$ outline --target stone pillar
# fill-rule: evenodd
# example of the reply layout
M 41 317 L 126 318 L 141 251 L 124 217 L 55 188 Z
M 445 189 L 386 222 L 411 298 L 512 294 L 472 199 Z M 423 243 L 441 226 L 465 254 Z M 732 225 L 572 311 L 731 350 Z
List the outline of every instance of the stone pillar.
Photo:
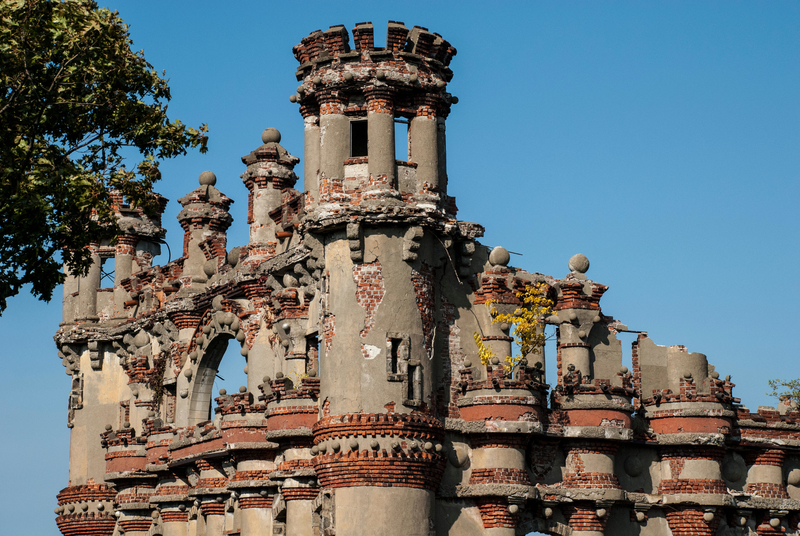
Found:
M 418 100 L 416 115 L 410 122 L 409 131 L 410 146 L 409 151 L 409 160 L 417 164 L 417 193 L 422 192 L 425 184 L 434 189 L 439 187 L 439 158 L 440 154 L 439 147 L 438 119 L 436 115 L 436 97 L 428 94 Z
M 321 147 L 320 146 L 321 135 L 320 128 L 320 111 L 318 106 L 305 105 L 300 108 L 304 121 L 304 168 L 303 172 L 304 190 L 306 194 L 306 206 L 307 210 L 319 203 L 319 180 Z
M 79 321 L 96 321 L 99 319 L 97 315 L 97 290 L 100 286 L 101 274 L 101 260 L 96 246 L 90 246 L 91 252 L 92 263 L 88 271 L 87 275 L 79 279 L 78 313 L 76 319 Z
M 216 497 L 204 497 L 200 507 L 200 511 L 204 518 L 205 524 L 204 536 L 212 536 L 223 535 L 225 528 L 225 502 L 217 502 Z
M 368 168 L 371 183 L 383 185 L 385 189 L 395 188 L 396 180 L 396 171 L 393 96 L 391 88 L 387 86 L 380 86 L 366 89 L 368 130 Z
M 188 513 L 185 508 L 181 510 L 177 507 L 171 507 L 162 509 L 161 516 L 163 536 L 188 536 Z
M 572 531 L 572 536 L 603 536 L 607 519 L 608 519 L 608 512 L 603 508 L 596 508 L 590 504 L 582 504 L 580 505 L 570 505 L 563 508 L 565 516 Z
M 321 198 L 328 192 L 333 181 L 340 181 L 344 179 L 344 162 L 350 155 L 350 121 L 344 114 L 344 102 L 337 92 L 327 92 L 321 91 L 318 96 L 319 112 L 320 145 L 319 156 L 319 194 Z
M 263 497 L 259 492 L 253 491 L 248 491 L 241 494 L 239 500 L 239 504 L 241 519 L 241 536 L 271 536 L 273 533 L 273 517 L 272 508 L 274 496 L 265 494 Z
M 123 510 L 121 515 L 118 519 L 118 524 L 122 532 L 127 536 L 148 536 L 148 533 L 153 523 L 153 520 L 151 516 L 136 515 Z
M 749 452 L 746 457 L 748 468 L 745 492 L 759 497 L 775 499 L 788 499 L 789 497 L 783 481 L 783 466 L 785 459 L 785 451 L 777 449 L 764 450 Z
M 721 520 L 720 513 L 694 506 L 689 506 L 683 507 L 676 505 L 671 509 L 667 510 L 665 514 L 672 536 L 711 536 L 717 534 L 717 529 Z
M 66 325 L 74 322 L 76 318 L 78 296 L 72 296 L 79 291 L 79 278 L 71 274 L 68 268 L 64 266 L 65 280 L 63 286 L 62 323 Z
M 438 115 L 436 119 L 437 129 L 437 163 L 438 169 L 437 176 L 439 189 L 442 196 L 446 195 L 448 179 L 447 175 L 446 154 L 446 116 Z
M 311 536 L 314 534 L 312 521 L 313 515 L 313 503 L 319 492 L 319 488 L 313 487 L 302 486 L 297 482 L 292 479 L 288 479 L 281 490 L 281 493 L 286 503 L 286 518 L 287 536 Z
M 509 505 L 505 497 L 489 497 L 487 498 L 479 498 L 476 501 L 485 530 L 484 534 L 487 536 L 514 536 L 517 522 L 517 511 L 518 507 L 515 505 Z
M 129 298 L 129 294 L 122 285 L 122 281 L 130 277 L 132 273 L 135 250 L 137 244 L 139 240 L 138 237 L 131 235 L 121 235 L 117 237 L 115 249 L 114 300 L 114 307 L 117 318 L 123 318 L 127 316 L 125 312 L 125 303 Z
M 613 489 L 619 489 L 620 485 L 614 471 L 614 459 L 618 446 L 612 443 L 595 441 L 578 441 L 566 444 L 567 456 L 563 486 L 570 488 Z

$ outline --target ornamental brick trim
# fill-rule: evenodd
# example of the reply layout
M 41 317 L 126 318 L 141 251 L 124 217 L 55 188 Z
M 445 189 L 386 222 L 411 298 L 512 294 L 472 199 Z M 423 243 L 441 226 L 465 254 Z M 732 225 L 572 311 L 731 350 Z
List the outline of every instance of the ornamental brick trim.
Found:
M 160 515 L 161 515 L 162 522 L 166 523 L 175 522 L 188 522 L 188 512 L 182 511 L 162 511 Z
M 256 508 L 272 508 L 274 497 L 272 496 L 265 497 L 243 497 L 239 499 L 239 508 L 243 510 L 247 509 Z
M 314 500 L 319 493 L 320 489 L 316 487 L 283 487 L 281 490 L 281 494 L 285 501 L 300 500 Z
M 314 456 L 313 465 L 322 488 L 335 488 L 365 486 L 390 487 L 407 487 L 425 489 L 433 491 L 437 489 L 444 469 L 445 458 L 439 454 L 425 453 L 416 453 L 409 455 L 403 452 L 397 453 L 382 450 L 378 452 L 364 450 L 357 453 L 353 452 Z
M 226 506 L 224 502 L 220 503 L 214 502 L 209 502 L 201 504 L 200 509 L 201 513 L 206 516 L 213 515 L 218 515 L 222 516 L 225 515 L 225 506 Z
M 513 468 L 486 468 L 482 469 L 473 469 L 469 481 L 469 485 L 480 484 L 500 484 L 531 485 L 527 472 L 525 470 Z
M 721 480 L 711 479 L 662 479 L 658 487 L 658 493 L 663 494 L 697 493 L 720 494 L 727 494 L 727 488 L 725 482 Z
M 68 503 L 72 503 L 98 501 L 113 501 L 117 494 L 116 490 L 110 489 L 108 485 L 104 484 L 95 484 L 90 479 L 90 483 L 85 485 L 72 486 L 64 488 L 57 496 L 58 505 L 64 505 Z
M 65 536 L 83 536 L 87 535 L 96 536 L 110 536 L 113 532 L 117 521 L 115 517 L 107 514 L 98 514 L 94 513 L 86 514 L 70 514 L 58 516 L 55 521 L 61 533 Z
M 745 454 L 745 460 L 748 465 L 766 465 L 782 467 L 784 463 L 786 455 L 785 451 L 776 449 L 768 449 L 770 450 L 758 451 L 750 451 Z
M 127 520 L 120 520 L 119 523 L 120 527 L 126 532 L 145 532 L 149 530 L 152 524 L 152 519 L 129 519 Z
M 270 470 L 252 470 L 248 471 L 237 471 L 231 481 L 232 482 L 244 481 L 248 481 L 269 480 L 269 474 L 274 471 Z
M 582 472 L 578 473 L 568 473 L 564 475 L 563 486 L 569 488 L 585 488 L 608 489 L 619 489 L 620 485 L 616 476 L 612 473 L 589 473 Z
M 475 434 L 470 436 L 470 443 L 473 449 L 482 448 L 505 448 L 526 449 L 528 441 L 527 438 L 516 434 Z
M 599 517 L 597 514 L 597 509 L 577 506 L 567 506 L 563 508 L 563 512 L 568 521 L 569 526 L 575 531 L 587 531 L 604 532 L 608 516 Z
M 720 515 L 718 514 L 709 522 L 704 520 L 704 511 L 697 508 L 683 508 L 685 509 L 666 511 L 666 517 L 668 524 L 673 536 L 710 536 L 715 535 L 720 521 Z
M 444 437 L 444 429 L 442 424 L 437 418 L 421 413 L 415 412 L 410 414 L 396 413 L 389 413 L 369 414 L 363 413 L 332 416 L 325 417 L 313 425 L 315 444 L 332 439 L 355 436 L 360 437 L 374 436 L 385 437 L 399 436 L 417 440 L 434 440 L 441 441 Z
M 476 501 L 484 528 L 495 528 L 499 527 L 510 528 L 516 527 L 517 521 L 517 515 L 512 515 L 509 511 L 507 502 L 505 498 L 494 497 L 476 499 Z
M 758 482 L 760 483 L 753 483 L 747 484 L 744 491 L 749 494 L 760 497 L 767 498 L 788 499 L 789 497 L 787 490 L 782 484 Z

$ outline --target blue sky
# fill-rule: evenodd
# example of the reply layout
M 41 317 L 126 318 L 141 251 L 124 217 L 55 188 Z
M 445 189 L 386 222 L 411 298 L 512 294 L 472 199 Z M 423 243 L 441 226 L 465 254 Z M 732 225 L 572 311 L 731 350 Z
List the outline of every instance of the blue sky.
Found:
M 190 125 L 210 124 L 210 151 L 165 162 L 157 189 L 171 200 L 164 217 L 174 258 L 181 253 L 182 232 L 177 224 L 177 198 L 193 189 L 202 170 L 215 171 L 220 189 L 235 200 L 229 248 L 247 242 L 246 190 L 238 176 L 245 170 L 239 158 L 258 146 L 262 129 L 277 126 L 290 153 L 302 158 L 302 118 L 288 98 L 297 85 L 292 47 L 313 30 L 370 20 L 376 25 L 376 44 L 384 43 L 387 19 L 423 26 L 446 37 L 457 49 L 449 91 L 460 98 L 448 120 L 449 193 L 457 197 L 460 218 L 486 225 L 484 243 L 520 253 L 511 262 L 527 270 L 564 276 L 570 255 L 580 252 L 590 257 L 590 278 L 609 286 L 602 309 L 637 330 L 646 330 L 659 345 L 681 344 L 706 354 L 722 375 L 732 374 L 736 393 L 750 409 L 776 402 L 765 395 L 770 377 L 798 377 L 795 311 L 800 299 L 800 285 L 794 272 L 800 263 L 800 99 L 800 4 L 792 2 L 444 2 L 295 3 L 173 1 L 99 2 L 118 11 L 130 25 L 135 47 L 172 81 L 171 115 Z M 57 491 L 67 484 L 68 432 L 65 412 L 69 382 L 51 341 L 61 316 L 58 298 L 48 305 L 23 295 L 12 299 L 0 322 L 4 371 L 0 384 L 4 427 L 0 447 L 6 466 L 0 504 L 8 533 L 57 534 L 52 512 Z M 625 360 L 630 360 L 629 340 L 625 341 Z

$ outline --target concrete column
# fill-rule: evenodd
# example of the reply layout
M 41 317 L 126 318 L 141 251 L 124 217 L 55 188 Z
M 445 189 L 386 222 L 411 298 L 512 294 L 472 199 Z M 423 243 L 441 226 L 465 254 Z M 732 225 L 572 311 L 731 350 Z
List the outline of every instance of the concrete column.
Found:
M 425 183 L 435 188 L 439 186 L 439 143 L 438 120 L 435 114 L 435 110 L 428 102 L 418 108 L 416 116 L 411 120 L 409 128 L 410 152 L 410 160 L 417 164 L 417 193 L 421 192 Z
M 120 283 L 125 279 L 129 278 L 132 274 L 134 253 L 138 238 L 130 235 L 123 235 L 118 237 L 115 252 L 114 302 L 115 311 L 118 318 L 126 316 L 124 310 L 124 302 L 129 299 L 128 293 Z
M 328 181 L 344 179 L 344 162 L 350 155 L 350 121 L 344 114 L 344 107 L 337 95 L 329 94 L 324 94 L 319 97 L 320 110 L 319 123 L 320 138 L 319 145 L 319 181 L 322 181 L 322 174 Z
M 188 512 L 179 510 L 178 508 L 169 508 L 161 510 L 161 516 L 163 536 L 188 536 Z
M 774 449 L 752 452 L 747 455 L 748 470 L 745 491 L 751 494 L 767 498 L 776 498 L 789 499 L 788 493 L 783 481 L 783 466 L 785 458 L 785 451 Z
M 79 289 L 79 279 L 70 273 L 69 269 L 65 265 L 64 269 L 65 275 L 65 280 L 63 286 L 62 323 L 67 324 L 74 322 L 76 317 L 76 301 L 78 298 L 73 296 Z
M 97 290 L 100 286 L 101 274 L 101 260 L 96 248 L 92 248 L 92 262 L 87 275 L 79 279 L 78 314 L 78 320 L 97 320 Z
M 297 500 L 287 501 L 286 506 L 286 532 L 287 536 L 313 536 L 312 517 L 313 519 L 313 500 L 307 500 Z
M 567 343 L 560 347 L 562 368 L 561 372 L 562 377 L 568 373 L 569 369 L 569 365 L 575 365 L 575 372 L 580 371 L 583 378 L 591 378 L 591 362 L 589 348 L 588 344 L 578 343 Z
M 447 191 L 447 185 L 448 181 L 446 159 L 446 136 L 445 117 L 437 117 L 437 149 L 438 153 L 437 158 L 438 174 L 438 184 L 441 194 L 445 195 Z
M 337 536 L 374 536 L 377 527 L 381 528 L 377 532 L 383 536 L 429 536 L 433 510 L 434 492 L 425 490 L 400 487 L 368 487 L 340 488 L 336 490 L 335 508 L 336 532 Z
M 243 493 L 239 499 L 241 522 L 241 536 L 271 536 L 273 533 L 273 528 L 272 497 L 262 497 L 257 493 Z
M 366 91 L 368 113 L 367 117 L 368 123 L 368 169 L 372 181 L 379 182 L 384 182 L 392 189 L 396 183 L 396 169 L 393 102 L 389 88 L 373 88 Z M 385 177 L 385 180 L 380 180 L 380 177 Z
M 205 519 L 204 536 L 212 536 L 223 535 L 225 528 L 225 504 L 216 502 L 214 498 L 204 498 L 201 507 L 201 512 Z
M 318 174 L 320 170 L 320 154 L 321 150 L 320 143 L 320 118 L 318 109 L 311 109 L 305 106 L 300 108 L 304 118 L 304 168 L 303 172 L 304 190 L 307 195 L 306 202 L 308 203 L 309 196 L 312 200 L 312 204 L 315 205 L 319 202 L 319 193 Z

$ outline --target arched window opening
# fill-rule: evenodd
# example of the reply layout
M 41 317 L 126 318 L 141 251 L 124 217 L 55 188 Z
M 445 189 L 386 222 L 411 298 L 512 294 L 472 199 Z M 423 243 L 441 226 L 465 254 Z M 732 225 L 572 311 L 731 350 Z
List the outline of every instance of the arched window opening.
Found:
M 243 370 L 246 365 L 246 360 L 241 354 L 241 346 L 228 333 L 221 333 L 211 341 L 199 361 L 196 377 L 193 382 L 192 393 L 189 410 L 189 426 L 213 419 L 212 409 L 215 399 L 218 395 L 219 389 L 225 388 L 228 393 L 237 393 L 240 385 L 247 385 L 247 376 Z

